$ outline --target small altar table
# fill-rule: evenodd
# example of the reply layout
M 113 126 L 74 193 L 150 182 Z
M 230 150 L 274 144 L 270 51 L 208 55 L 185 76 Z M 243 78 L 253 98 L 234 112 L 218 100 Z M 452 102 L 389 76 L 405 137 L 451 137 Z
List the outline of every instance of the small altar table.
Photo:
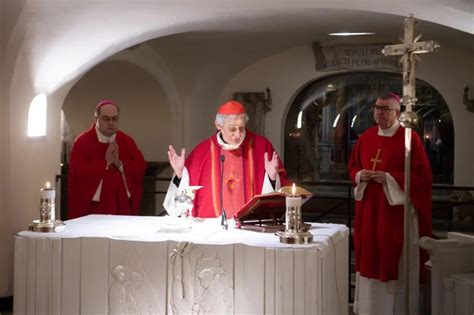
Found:
M 65 231 L 56 233 L 40 233 L 25 231 L 18 233 L 15 240 L 14 309 L 15 314 L 138 314 L 210 313 L 219 314 L 296 314 L 347 315 L 348 308 L 348 227 L 336 224 L 312 224 L 310 230 L 315 240 L 309 245 L 282 245 L 274 234 L 260 233 L 232 228 L 226 231 L 221 228 L 219 218 L 194 221 L 190 229 L 172 230 L 166 217 L 144 217 L 92 215 L 67 221 Z

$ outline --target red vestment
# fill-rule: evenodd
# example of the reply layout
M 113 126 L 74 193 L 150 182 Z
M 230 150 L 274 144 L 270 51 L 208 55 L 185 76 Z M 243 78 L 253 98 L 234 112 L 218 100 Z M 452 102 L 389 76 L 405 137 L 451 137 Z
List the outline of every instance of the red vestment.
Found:
M 398 268 L 403 245 L 404 205 L 398 205 L 392 206 L 388 204 L 382 185 L 372 180 L 368 183 L 361 201 L 356 201 L 355 207 L 354 238 L 356 269 L 363 277 L 380 280 L 384 282 L 398 279 Z M 374 126 L 362 134 L 353 149 L 348 167 L 350 175 L 355 184 L 356 173 L 363 169 L 372 170 L 375 158 L 379 152 L 375 170 L 389 173 L 396 181 L 402 190 L 404 189 L 404 141 L 405 129 L 400 127 L 392 137 L 378 136 L 378 126 Z M 417 211 L 419 232 L 419 236 L 432 236 L 431 197 L 432 175 L 430 165 L 421 140 L 417 133 L 412 132 L 411 181 L 411 201 Z M 420 255 L 420 268 L 428 260 L 428 254 L 422 249 Z
M 274 149 L 270 142 L 265 137 L 251 133 L 248 129 L 246 135 L 244 140 L 239 149 L 224 153 L 217 141 L 216 134 L 197 145 L 186 159 L 185 165 L 189 173 L 190 181 L 190 185 L 205 186 L 196 192 L 193 210 L 193 216 L 198 217 L 216 217 L 221 215 L 220 193 L 221 191 L 221 163 L 220 157 L 222 153 L 226 158 L 224 162 L 224 187 L 226 187 L 223 197 L 224 201 L 224 206 L 228 205 L 230 210 L 238 211 L 250 198 L 257 194 L 261 194 L 265 173 L 264 154 L 266 151 L 271 159 Z M 279 161 L 278 175 L 279 174 L 282 186 L 289 184 L 285 171 L 280 160 Z M 235 195 L 230 199 L 227 190 L 233 185 L 241 185 L 239 189 L 243 197 Z M 229 212 L 225 207 L 228 217 L 232 217 L 234 213 Z M 239 167 L 238 159 L 241 160 L 241 170 Z M 235 156 L 228 156 L 232 154 Z
M 124 178 L 121 171 L 112 166 L 107 167 L 105 153 L 109 144 L 99 142 L 94 125 L 88 130 L 81 134 L 75 141 L 71 154 L 68 176 L 68 218 L 70 219 L 91 214 L 104 214 L 137 215 L 143 190 L 143 180 L 146 165 L 143 156 L 132 138 L 122 132 L 118 131 L 115 140 L 119 148 L 119 158 L 123 166 Z M 102 185 L 99 203 L 91 201 L 102 179 Z M 124 181 L 125 176 L 130 198 L 128 198 Z

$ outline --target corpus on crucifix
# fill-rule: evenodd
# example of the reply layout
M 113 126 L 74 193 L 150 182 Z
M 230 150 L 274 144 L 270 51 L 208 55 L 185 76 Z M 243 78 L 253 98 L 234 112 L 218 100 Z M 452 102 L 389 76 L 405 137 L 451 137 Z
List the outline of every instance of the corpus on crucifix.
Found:
M 416 32 L 416 19 L 411 15 L 405 19 L 404 30 L 404 40 L 402 44 L 396 45 L 386 46 L 382 52 L 386 55 L 402 55 L 401 61 L 403 66 L 403 103 L 406 107 L 406 111 L 400 116 L 400 121 L 405 130 L 405 172 L 404 191 L 409 193 L 405 194 L 404 211 L 404 252 L 406 254 L 410 245 L 411 233 L 414 227 L 412 223 L 409 219 L 410 210 L 412 207 L 410 198 L 411 188 L 410 176 L 411 166 L 411 129 L 417 126 L 419 120 L 416 113 L 412 112 L 412 108 L 416 102 L 416 64 L 419 60 L 417 54 L 429 53 L 434 51 L 441 46 L 435 41 L 428 41 L 418 42 L 421 38 L 421 34 L 415 36 Z M 410 275 L 410 255 L 404 255 L 403 268 L 404 272 L 403 276 L 405 293 L 405 312 L 410 315 L 410 309 L 409 305 L 417 302 L 410 300 L 410 287 L 409 283 Z

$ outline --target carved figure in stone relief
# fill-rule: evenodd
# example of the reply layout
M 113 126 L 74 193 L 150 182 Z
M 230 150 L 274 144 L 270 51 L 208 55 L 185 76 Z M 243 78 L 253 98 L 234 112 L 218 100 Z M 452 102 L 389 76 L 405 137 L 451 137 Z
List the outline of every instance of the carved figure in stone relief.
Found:
M 221 265 L 220 260 L 216 255 L 216 252 L 203 252 L 200 258 L 197 260 L 195 270 L 195 277 L 193 314 L 233 314 L 233 289 L 227 273 Z
M 122 265 L 118 265 L 113 268 L 112 273 L 113 279 L 114 279 L 109 289 L 109 314 L 127 314 L 127 303 L 126 299 L 125 278 L 125 269 Z
M 130 276 L 130 281 L 126 282 L 125 285 L 127 296 L 127 302 L 128 314 L 153 314 L 153 307 L 147 303 L 145 295 L 142 286 L 142 276 L 137 272 L 132 272 Z
M 222 268 L 207 268 L 209 269 L 204 269 L 198 274 L 199 284 L 202 289 L 201 294 L 195 297 L 195 301 L 193 307 L 193 314 L 201 315 L 206 314 L 221 314 L 228 313 L 228 301 L 227 301 L 229 290 L 225 283 L 224 275 Z
M 210 314 L 233 314 L 233 289 L 229 281 L 228 276 L 217 257 L 215 252 L 208 252 L 194 253 L 190 259 L 190 254 L 193 244 L 186 242 L 180 242 L 170 255 L 173 273 L 172 286 L 172 290 L 170 302 L 173 314 L 193 314 L 197 315 Z M 201 257 L 196 260 L 196 256 Z
M 132 314 L 161 314 L 165 313 L 164 308 L 164 303 L 160 303 L 159 295 L 157 292 L 157 287 L 152 283 L 137 249 L 133 246 L 129 246 L 123 257 L 120 257 L 120 263 L 111 267 L 111 281 L 109 289 L 109 313 Z

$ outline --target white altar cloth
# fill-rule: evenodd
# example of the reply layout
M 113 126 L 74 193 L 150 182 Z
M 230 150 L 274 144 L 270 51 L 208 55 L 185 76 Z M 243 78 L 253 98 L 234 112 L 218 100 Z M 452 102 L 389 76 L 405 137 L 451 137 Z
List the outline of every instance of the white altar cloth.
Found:
M 334 224 L 312 224 L 313 243 L 306 245 L 289 245 L 280 243 L 278 237 L 270 233 L 259 233 L 231 228 L 227 232 L 220 227 L 220 219 L 210 219 L 194 222 L 189 230 L 174 232 L 163 229 L 166 217 L 143 217 L 93 215 L 66 222 L 66 230 L 58 233 L 40 233 L 25 231 L 18 234 L 15 241 L 14 312 L 20 314 L 42 313 L 55 314 L 91 314 L 124 313 L 129 314 L 204 313 L 259 314 L 273 313 L 282 314 L 348 314 L 348 230 L 346 226 Z

